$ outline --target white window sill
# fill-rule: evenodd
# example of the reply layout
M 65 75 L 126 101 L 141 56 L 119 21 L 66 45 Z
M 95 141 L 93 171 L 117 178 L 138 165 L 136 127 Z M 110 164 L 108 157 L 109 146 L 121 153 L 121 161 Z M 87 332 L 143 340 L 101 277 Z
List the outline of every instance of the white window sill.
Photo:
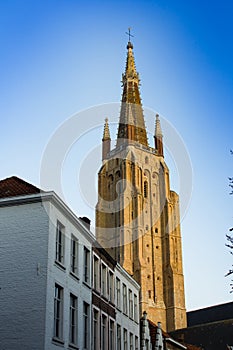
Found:
M 72 343 L 69 343 L 68 346 L 69 348 L 79 350 L 79 347 L 76 345 Z
M 62 339 L 55 337 L 53 337 L 52 340 L 52 342 L 56 343 L 56 345 L 64 346 L 64 341 Z
M 55 265 L 61 269 L 61 270 L 65 271 L 66 269 L 66 267 L 60 262 L 56 260 L 55 261 Z
M 80 279 L 78 275 L 71 271 L 70 270 L 70 275 L 75 279 L 79 281 Z

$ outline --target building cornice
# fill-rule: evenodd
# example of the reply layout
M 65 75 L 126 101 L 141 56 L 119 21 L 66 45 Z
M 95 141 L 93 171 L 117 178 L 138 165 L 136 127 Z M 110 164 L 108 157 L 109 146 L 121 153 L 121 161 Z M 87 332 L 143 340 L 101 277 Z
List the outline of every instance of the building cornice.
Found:
M 87 229 L 85 225 L 68 206 L 54 191 L 50 191 L 37 194 L 19 196 L 3 198 L 0 199 L 0 208 L 3 207 L 15 206 L 36 203 L 50 202 L 54 205 L 66 215 L 67 215 L 74 225 L 80 230 L 82 230 L 91 242 L 92 243 L 94 243 L 96 239 L 92 232 Z

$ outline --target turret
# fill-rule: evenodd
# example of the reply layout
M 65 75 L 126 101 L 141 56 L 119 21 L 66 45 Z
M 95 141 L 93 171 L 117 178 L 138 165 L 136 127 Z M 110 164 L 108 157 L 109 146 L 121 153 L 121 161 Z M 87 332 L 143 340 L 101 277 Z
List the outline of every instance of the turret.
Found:
M 109 126 L 108 122 L 108 118 L 105 119 L 105 120 L 103 136 L 102 141 L 102 161 L 106 159 L 109 152 L 110 152 L 111 146 L 111 140 Z
M 156 114 L 155 131 L 154 139 L 155 141 L 155 150 L 157 151 L 157 155 L 162 156 L 164 156 L 163 149 L 163 136 L 160 121 L 159 116 L 160 115 Z

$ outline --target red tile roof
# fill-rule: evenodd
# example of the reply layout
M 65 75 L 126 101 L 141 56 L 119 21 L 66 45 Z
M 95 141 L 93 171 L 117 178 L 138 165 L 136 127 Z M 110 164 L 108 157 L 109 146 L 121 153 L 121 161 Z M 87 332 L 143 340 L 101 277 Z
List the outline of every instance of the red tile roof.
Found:
M 36 194 L 42 192 L 44 192 L 35 186 L 15 176 L 14 176 L 7 178 L 0 181 L 0 198 L 4 198 L 8 197 L 19 196 L 34 194 Z

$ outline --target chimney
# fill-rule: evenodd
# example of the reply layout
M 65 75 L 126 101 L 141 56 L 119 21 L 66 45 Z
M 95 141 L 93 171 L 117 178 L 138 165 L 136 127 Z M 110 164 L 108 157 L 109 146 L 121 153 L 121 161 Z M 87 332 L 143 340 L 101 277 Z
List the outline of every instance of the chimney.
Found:
M 87 217 L 79 217 L 79 218 L 88 230 L 90 230 L 91 222 L 91 220 Z

